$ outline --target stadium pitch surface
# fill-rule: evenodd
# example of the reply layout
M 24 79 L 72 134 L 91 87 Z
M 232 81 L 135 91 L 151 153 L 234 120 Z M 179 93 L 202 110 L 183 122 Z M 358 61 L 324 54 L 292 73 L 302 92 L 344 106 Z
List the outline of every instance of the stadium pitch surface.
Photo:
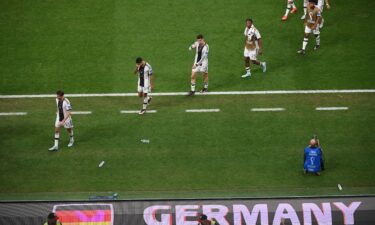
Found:
M 141 100 L 135 97 L 110 97 L 70 98 L 74 111 L 82 113 L 73 115 L 76 143 L 73 149 L 65 148 L 68 141 L 66 133 L 62 133 L 60 151 L 52 153 L 46 150 L 53 144 L 53 129 L 56 105 L 53 98 L 38 98 L 0 99 L 0 199 L 65 199 L 86 198 L 92 193 L 119 192 L 121 198 L 188 197 L 353 194 L 375 194 L 374 163 L 375 93 L 332 93 L 327 94 L 281 95 L 212 95 L 189 98 L 185 96 L 155 96 L 150 107 L 155 112 L 142 116 L 120 113 L 125 110 L 140 110 Z M 285 22 L 280 21 L 286 7 L 286 1 L 261 0 L 213 1 L 150 1 L 101 1 L 49 2 L 13 1 L 3 2 L 0 11 L 0 95 L 54 94 L 58 88 L 68 94 L 83 93 L 127 93 L 136 91 L 136 78 L 133 74 L 135 57 L 142 56 L 152 65 L 155 73 L 155 93 L 186 92 L 190 89 L 190 73 L 194 55 L 187 48 L 201 32 L 210 46 L 209 66 L 210 92 L 236 91 L 315 90 L 375 89 L 374 39 L 374 1 L 360 0 L 354 5 L 347 2 L 333 1 L 330 10 L 324 10 L 325 25 L 321 32 L 321 50 L 313 52 L 314 40 L 311 36 L 306 57 L 295 54 L 302 44 L 303 26 L 301 19 L 302 1 L 297 2 L 298 12 Z M 251 79 L 243 80 L 243 32 L 246 17 L 252 17 L 262 36 L 265 52 L 259 59 L 267 61 L 267 71 L 264 75 L 259 68 L 253 67 Z M 319 177 L 302 175 L 302 151 L 310 137 L 316 133 L 321 139 L 327 162 L 327 170 Z M 189 113 L 185 110 L 207 109 L 209 111 Z M 150 144 L 141 143 L 140 139 L 150 139 Z M 336 189 L 339 182 L 344 189 L 340 192 Z M 102 168 L 97 167 L 101 161 L 106 161 Z M 197 88 L 201 87 L 201 80 L 198 76 Z

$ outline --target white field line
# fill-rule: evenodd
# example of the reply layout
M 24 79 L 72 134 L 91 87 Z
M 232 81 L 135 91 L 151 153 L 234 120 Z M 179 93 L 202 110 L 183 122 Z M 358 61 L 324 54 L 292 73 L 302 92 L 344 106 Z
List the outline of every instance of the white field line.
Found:
M 27 115 L 27 112 L 0 112 L 0 116 L 20 116 Z
M 251 111 L 256 112 L 261 112 L 274 111 L 272 112 L 277 111 L 283 111 L 286 109 L 284 108 L 252 108 Z
M 375 89 L 352 89 L 350 90 L 280 90 L 258 91 L 226 91 L 218 92 L 196 93 L 196 95 L 258 95 L 281 94 L 325 94 L 348 93 L 375 93 Z M 90 94 L 66 94 L 67 97 L 120 97 L 137 96 L 137 93 L 94 93 Z M 43 98 L 56 97 L 56 94 L 32 94 L 30 95 L 0 95 L 0 99 L 23 98 Z M 187 92 L 164 92 L 160 93 L 152 93 L 151 96 L 176 96 L 187 95 Z
M 139 110 L 121 110 L 120 113 L 125 114 L 137 114 L 141 111 Z M 157 113 L 157 110 L 147 110 L 146 113 Z
M 185 112 L 190 113 L 194 113 L 209 112 L 220 112 L 220 109 L 189 109 L 185 110 Z
M 347 110 L 350 108 L 348 107 L 316 107 L 316 110 L 321 111 L 325 111 L 340 110 Z
M 92 111 L 72 111 L 72 114 L 75 115 L 85 115 L 92 114 Z

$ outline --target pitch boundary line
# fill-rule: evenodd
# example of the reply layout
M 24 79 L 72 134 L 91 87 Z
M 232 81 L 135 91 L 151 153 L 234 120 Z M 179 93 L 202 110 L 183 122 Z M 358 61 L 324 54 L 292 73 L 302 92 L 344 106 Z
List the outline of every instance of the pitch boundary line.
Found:
M 75 115 L 87 115 L 92 114 L 92 111 L 72 111 L 72 114 Z
M 319 111 L 330 111 L 343 110 L 347 110 L 350 108 L 348 107 L 316 107 L 316 110 Z
M 254 112 L 265 112 L 270 111 L 274 112 L 279 111 L 285 111 L 285 108 L 252 108 L 251 111 Z
M 141 111 L 139 110 L 121 110 L 120 113 L 123 114 L 137 114 Z M 157 113 L 157 110 L 147 110 L 146 113 Z
M 277 90 L 255 91 L 224 91 L 201 93 L 196 93 L 196 95 L 256 95 L 289 94 L 334 94 L 343 93 L 341 94 L 348 93 L 375 93 L 375 89 L 345 89 L 343 90 Z M 80 94 L 66 94 L 67 97 L 130 97 L 137 96 L 137 93 L 84 93 Z M 0 99 L 28 98 L 46 98 L 55 97 L 55 94 L 31 94 L 29 95 L 0 95 Z M 152 96 L 180 96 L 187 95 L 187 92 L 161 92 L 157 93 L 151 93 Z
M 27 115 L 27 112 L 0 112 L 0 116 L 22 116 Z
M 220 112 L 220 109 L 186 109 L 185 112 L 188 113 L 199 113 L 214 112 Z

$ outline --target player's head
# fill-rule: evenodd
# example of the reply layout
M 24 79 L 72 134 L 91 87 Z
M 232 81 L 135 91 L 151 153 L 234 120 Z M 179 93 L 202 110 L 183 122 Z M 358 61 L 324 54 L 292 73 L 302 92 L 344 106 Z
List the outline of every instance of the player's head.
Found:
M 207 220 L 207 216 L 205 214 L 201 214 L 199 217 L 198 221 L 201 222 Z
M 47 217 L 48 223 L 49 224 L 56 224 L 56 223 L 58 219 L 57 215 L 55 213 L 51 212 L 52 213 L 49 213 Z
M 315 147 L 317 144 L 317 140 L 313 138 L 314 139 L 311 139 L 309 143 L 311 147 Z
M 136 65 L 141 65 L 143 63 L 143 59 L 141 57 L 137 57 L 136 60 Z
M 56 93 L 57 99 L 62 100 L 64 97 L 64 91 L 62 90 L 58 90 Z
M 309 8 L 314 8 L 316 4 L 317 5 L 318 4 L 317 0 L 309 0 Z
M 253 23 L 253 21 L 251 18 L 247 18 L 246 21 L 246 25 L 249 29 L 252 25 Z
M 196 38 L 199 44 L 204 44 L 204 36 L 201 34 L 199 34 L 199 36 L 198 34 Z

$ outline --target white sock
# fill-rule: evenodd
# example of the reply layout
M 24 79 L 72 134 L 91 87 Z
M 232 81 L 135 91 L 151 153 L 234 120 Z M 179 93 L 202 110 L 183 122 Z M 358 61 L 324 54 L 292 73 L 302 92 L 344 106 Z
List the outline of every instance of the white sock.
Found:
M 252 74 L 251 73 L 250 67 L 246 67 L 245 70 L 246 68 L 246 73 L 248 74 Z
M 145 97 L 143 103 L 143 110 L 146 110 L 148 103 L 148 97 Z
M 55 133 L 54 144 L 54 146 L 58 147 L 59 139 L 60 136 L 59 133 Z
M 316 35 L 316 45 L 319 46 L 320 44 L 320 35 Z
M 71 130 L 70 135 L 70 141 L 74 141 L 74 135 L 73 130 Z
M 204 88 L 207 89 L 208 89 L 208 83 L 205 82 L 204 84 Z
M 194 92 L 195 92 L 195 83 L 191 83 L 191 91 Z
M 284 15 L 284 16 L 288 16 L 289 13 L 291 8 L 290 4 L 288 4 L 288 6 Z
M 308 38 L 304 38 L 303 43 L 302 49 L 305 50 L 308 43 Z

